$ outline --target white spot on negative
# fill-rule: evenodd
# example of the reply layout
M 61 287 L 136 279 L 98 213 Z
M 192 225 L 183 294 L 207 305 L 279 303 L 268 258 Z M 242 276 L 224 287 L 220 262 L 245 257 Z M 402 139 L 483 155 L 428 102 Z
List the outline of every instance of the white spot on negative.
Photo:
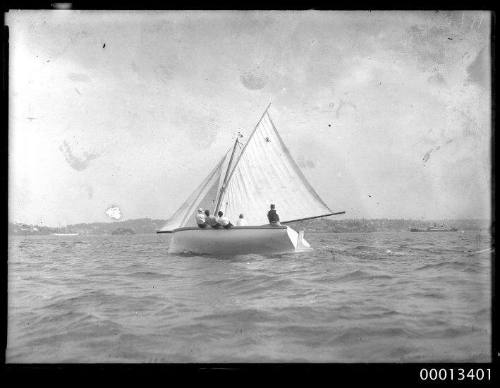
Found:
M 118 220 L 122 217 L 121 212 L 119 207 L 115 206 L 112 206 L 107 209 L 106 210 L 105 212 L 110 218 Z

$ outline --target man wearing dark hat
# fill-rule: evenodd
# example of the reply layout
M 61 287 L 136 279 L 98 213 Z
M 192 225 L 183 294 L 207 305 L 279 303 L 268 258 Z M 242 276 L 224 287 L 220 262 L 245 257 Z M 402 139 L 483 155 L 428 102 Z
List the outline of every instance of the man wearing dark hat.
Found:
M 270 205 L 270 210 L 267 215 L 268 219 L 270 224 L 274 226 L 281 226 L 279 216 L 276 212 L 274 203 Z

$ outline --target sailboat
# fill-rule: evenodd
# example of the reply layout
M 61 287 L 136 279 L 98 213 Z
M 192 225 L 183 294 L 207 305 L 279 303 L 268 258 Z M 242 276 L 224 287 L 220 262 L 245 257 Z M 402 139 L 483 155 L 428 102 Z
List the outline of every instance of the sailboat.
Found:
M 171 233 L 172 237 L 169 248 L 169 253 L 192 253 L 222 255 L 232 255 L 252 253 L 264 254 L 307 251 L 313 249 L 304 237 L 304 231 L 298 232 L 285 224 L 298 221 L 341 214 L 346 212 L 333 212 L 319 196 L 307 180 L 292 157 L 276 128 L 269 113 L 269 104 L 245 143 L 241 141 L 243 136 L 239 132 L 233 145 L 226 152 L 222 158 L 203 181 L 157 233 Z M 207 209 L 215 216 L 220 209 L 234 223 L 242 213 L 249 226 L 236 226 L 229 229 L 198 228 L 195 219 L 195 213 L 198 208 Z M 268 224 L 267 213 L 271 204 L 275 204 L 282 225 L 277 226 Z

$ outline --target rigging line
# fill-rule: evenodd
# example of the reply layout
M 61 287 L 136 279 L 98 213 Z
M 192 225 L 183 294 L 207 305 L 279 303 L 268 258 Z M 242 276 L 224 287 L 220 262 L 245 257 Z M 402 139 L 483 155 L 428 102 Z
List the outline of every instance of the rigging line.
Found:
M 268 110 L 271 105 L 271 102 L 270 102 L 263 113 L 259 120 L 255 126 L 252 132 L 244 146 L 234 165 L 234 167 L 231 172 L 227 180 L 228 183 L 231 179 L 235 171 L 237 166 L 243 155 L 247 147 L 255 133 L 258 127 Z
M 231 166 L 232 161 L 235 153 L 238 142 L 238 138 L 236 138 L 236 139 L 230 159 L 228 165 L 224 178 L 223 182 L 219 190 L 219 193 L 217 203 L 215 210 L 215 214 L 216 213 L 220 210 L 220 203 L 222 199 L 223 193 L 224 193 L 227 182 L 227 177 L 228 177 Z
M 213 210 L 213 214 L 216 214 L 216 210 L 215 206 L 217 202 L 218 196 L 219 193 L 222 186 L 222 184 L 220 181 L 221 175 L 222 177 L 222 171 L 221 173 L 218 180 L 221 186 L 218 186 L 216 194 L 213 200 L 212 199 Z M 230 152 L 232 147 L 230 146 L 229 146 L 224 154 L 220 165 L 221 169 L 222 169 L 224 162 L 227 158 L 227 157 Z
M 297 174 L 311 194 L 324 206 L 331 212 L 331 210 L 317 193 L 308 181 L 298 166 L 284 142 L 276 128 L 272 119 L 268 112 L 268 117 L 271 123 L 273 129 L 281 145 L 285 152 L 285 154 L 288 158 L 292 165 L 292 166 Z

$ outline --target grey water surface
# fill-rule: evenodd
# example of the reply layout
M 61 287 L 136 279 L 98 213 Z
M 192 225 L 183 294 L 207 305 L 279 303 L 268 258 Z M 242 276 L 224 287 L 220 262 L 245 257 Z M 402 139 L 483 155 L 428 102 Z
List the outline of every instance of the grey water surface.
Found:
M 102 236 L 10 236 L 8 266 L 8 341 L 6 359 L 8 363 L 149 362 L 379 362 L 489 362 L 491 346 L 491 268 L 490 237 L 488 233 L 467 231 L 450 233 L 306 233 L 306 238 L 316 249 L 308 253 L 267 256 L 249 255 L 224 258 L 168 254 L 169 235 Z

